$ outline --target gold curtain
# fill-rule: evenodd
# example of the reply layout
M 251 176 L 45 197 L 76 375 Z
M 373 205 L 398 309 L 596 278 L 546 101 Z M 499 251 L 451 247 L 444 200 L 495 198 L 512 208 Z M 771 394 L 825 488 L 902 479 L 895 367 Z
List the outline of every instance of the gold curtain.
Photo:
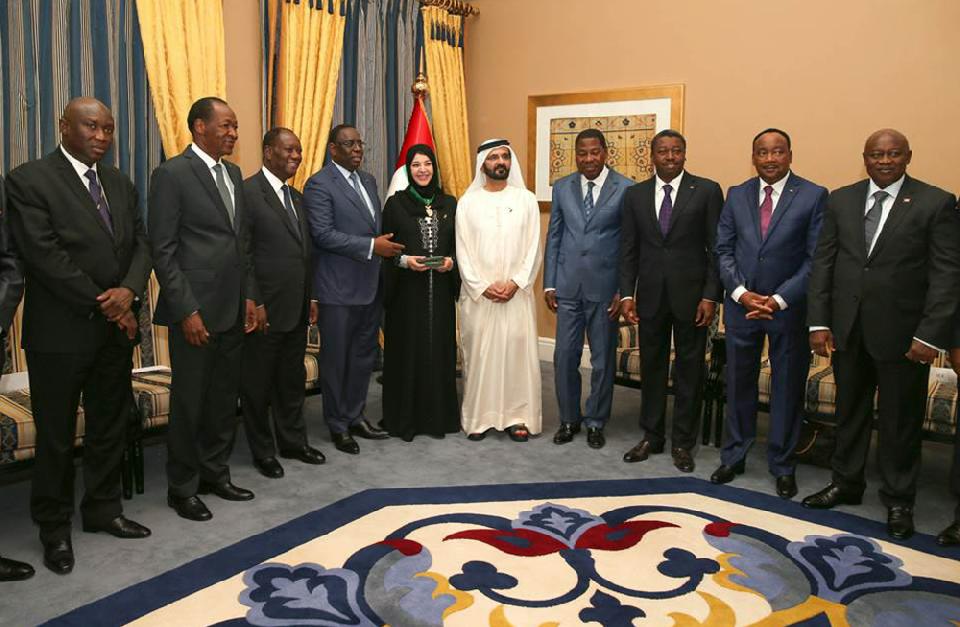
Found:
M 303 160 L 292 185 L 300 190 L 308 178 L 322 166 L 327 144 L 327 136 L 332 120 L 342 55 L 345 23 L 344 8 L 345 0 L 319 0 L 315 3 L 304 0 L 297 3 L 279 0 L 271 0 L 268 9 L 270 51 L 267 70 L 268 119 L 271 126 L 288 127 L 297 134 L 303 147 Z
M 156 111 L 165 155 L 171 157 L 183 151 L 192 139 L 186 121 L 190 106 L 196 100 L 205 96 L 226 97 L 225 55 L 222 0 L 136 0 L 143 42 L 145 63 L 152 97 Z
M 473 166 L 469 141 L 463 62 L 463 49 L 458 45 L 463 36 L 463 16 L 451 14 L 438 6 L 422 6 L 427 76 L 430 89 L 433 133 L 445 189 L 459 198 L 473 179 Z

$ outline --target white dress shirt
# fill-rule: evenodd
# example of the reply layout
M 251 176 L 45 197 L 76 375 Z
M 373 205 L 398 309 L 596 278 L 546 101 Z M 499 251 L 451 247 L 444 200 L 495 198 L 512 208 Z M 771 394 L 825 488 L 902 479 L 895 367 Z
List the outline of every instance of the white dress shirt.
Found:
M 105 190 L 102 183 L 99 178 L 99 174 L 96 162 L 91 166 L 86 165 L 71 155 L 61 144 L 60 149 L 63 154 L 76 172 L 84 188 L 89 190 L 89 185 L 90 181 L 86 176 L 86 171 L 93 170 L 97 175 L 97 180 L 100 185 L 102 197 L 109 208 L 109 202 L 106 196 Z
M 659 221 L 660 212 L 666 193 L 663 188 L 666 185 L 671 185 L 671 190 L 670 194 L 671 200 L 671 206 L 675 206 L 678 192 L 685 172 L 682 170 L 674 179 L 669 182 L 663 181 L 660 177 L 655 175 L 655 192 L 654 207 L 657 218 Z
M 375 212 L 372 202 L 364 186 L 361 179 L 359 186 L 362 198 L 371 215 L 375 220 Z M 335 162 L 333 162 L 336 167 L 344 177 L 347 183 L 352 189 L 356 189 L 351 178 L 353 173 Z M 371 240 L 367 259 L 371 259 L 373 254 L 375 238 L 372 238 Z M 357 175 L 359 180 L 359 172 Z
M 283 191 L 283 187 L 287 184 L 281 180 L 269 170 L 265 167 L 262 167 L 261 171 L 276 194 L 282 206 L 286 207 L 286 202 Z M 296 217 L 299 218 L 292 200 L 292 193 L 291 195 L 291 205 L 293 208 L 293 212 Z
M 785 186 L 792 172 L 788 171 L 786 175 L 779 180 L 771 184 L 759 179 L 760 185 L 758 200 L 758 206 L 763 203 L 766 196 L 765 187 L 770 186 L 773 188 L 771 196 L 772 201 L 771 220 L 772 216 L 775 212 Z M 731 299 L 735 302 L 739 302 L 740 298 L 748 291 L 745 286 L 741 285 L 736 288 L 731 294 Z M 772 297 L 777 303 L 781 311 L 789 307 L 785 300 L 778 294 L 773 294 Z
M 225 165 L 222 165 L 222 160 L 215 160 L 200 148 L 195 143 L 191 143 L 191 148 L 196 155 L 202 160 L 207 167 L 216 185 L 216 173 L 213 169 L 217 164 L 221 164 L 221 167 L 226 186 L 230 195 L 231 201 L 236 208 L 236 202 L 235 192 L 232 180 Z

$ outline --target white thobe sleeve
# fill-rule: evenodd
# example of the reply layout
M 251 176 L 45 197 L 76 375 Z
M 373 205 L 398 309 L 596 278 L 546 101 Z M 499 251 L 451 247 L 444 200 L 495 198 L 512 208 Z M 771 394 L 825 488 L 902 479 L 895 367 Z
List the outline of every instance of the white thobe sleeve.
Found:
M 475 229 L 471 228 L 469 219 L 470 209 L 470 204 L 460 202 L 455 219 L 455 233 L 457 257 L 457 264 L 462 282 L 462 287 L 473 301 L 478 301 L 482 298 L 483 292 L 489 287 L 490 282 L 484 280 L 475 264 L 476 254 Z
M 539 206 L 533 193 L 526 193 L 523 198 L 524 202 L 525 219 L 523 225 L 522 241 L 525 251 L 524 256 L 514 275 L 510 277 L 522 291 L 531 288 L 538 273 L 542 259 L 541 250 L 540 221 Z

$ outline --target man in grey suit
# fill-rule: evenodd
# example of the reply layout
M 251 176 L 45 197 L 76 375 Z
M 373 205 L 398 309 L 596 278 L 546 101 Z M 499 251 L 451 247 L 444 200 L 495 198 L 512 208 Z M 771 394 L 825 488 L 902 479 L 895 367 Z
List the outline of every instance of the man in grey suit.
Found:
M 224 100 L 207 96 L 192 104 L 187 120 L 194 142 L 182 153 L 164 162 L 152 174 L 149 202 L 148 227 L 156 274 L 161 289 L 155 313 L 155 324 L 168 326 L 173 377 L 168 435 L 168 503 L 181 517 L 198 521 L 209 520 L 213 515 L 196 494 L 212 493 L 226 500 L 251 500 L 254 493 L 231 484 L 228 463 L 235 436 L 243 338 L 258 328 L 256 313 L 257 290 L 251 260 L 240 169 L 221 158 L 231 154 L 238 136 L 236 115 Z
M 372 439 L 383 439 L 389 437 L 385 432 L 370 425 L 364 415 L 367 390 L 376 355 L 379 325 L 382 317 L 380 257 L 394 257 L 404 246 L 391 241 L 393 234 L 381 234 L 381 206 L 374 177 L 359 169 L 363 159 L 364 143 L 355 127 L 341 124 L 331 129 L 328 144 L 331 161 L 307 181 L 304 190 L 303 206 L 308 218 L 314 249 L 315 269 L 313 295 L 319 302 L 319 326 L 321 338 L 321 384 L 324 416 L 336 449 L 349 454 L 359 454 L 359 446 L 351 435 Z
M 612 402 L 619 312 L 618 267 L 623 193 L 634 183 L 606 166 L 607 146 L 603 133 L 595 129 L 587 129 L 578 133 L 575 143 L 576 172 L 558 180 L 553 187 L 551 215 L 547 234 L 544 267 L 544 296 L 548 308 L 557 314 L 556 342 L 554 355 L 555 377 L 561 424 L 553 439 L 555 444 L 569 443 L 585 423 L 589 447 L 599 449 L 605 445 L 603 429 L 610 415 Z M 581 413 L 581 378 L 579 370 L 585 330 L 591 351 L 591 393 L 587 400 L 585 416 Z
M 297 136 L 287 128 L 273 128 L 263 138 L 263 168 L 243 183 L 256 279 L 262 300 L 258 310 L 264 333 L 248 334 L 244 347 L 241 394 L 245 431 L 255 467 L 267 478 L 281 478 L 285 472 L 276 458 L 278 447 L 280 457 L 296 459 L 306 464 L 321 464 L 325 461 L 322 453 L 309 445 L 303 413 L 305 372 L 304 363 L 307 324 L 315 324 L 318 312 L 317 303 L 310 300 L 312 277 L 309 233 L 302 205 L 302 194 L 286 182 L 296 174 L 302 160 L 302 146 Z

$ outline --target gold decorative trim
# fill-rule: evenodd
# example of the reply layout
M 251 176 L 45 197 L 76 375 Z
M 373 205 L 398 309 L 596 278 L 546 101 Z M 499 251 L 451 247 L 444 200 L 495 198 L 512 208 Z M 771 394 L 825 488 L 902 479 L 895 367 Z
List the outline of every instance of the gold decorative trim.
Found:
M 474 15 L 479 15 L 480 11 L 468 2 L 461 0 L 420 0 L 421 6 L 435 6 L 447 10 L 450 14 L 460 15 L 468 17 Z

